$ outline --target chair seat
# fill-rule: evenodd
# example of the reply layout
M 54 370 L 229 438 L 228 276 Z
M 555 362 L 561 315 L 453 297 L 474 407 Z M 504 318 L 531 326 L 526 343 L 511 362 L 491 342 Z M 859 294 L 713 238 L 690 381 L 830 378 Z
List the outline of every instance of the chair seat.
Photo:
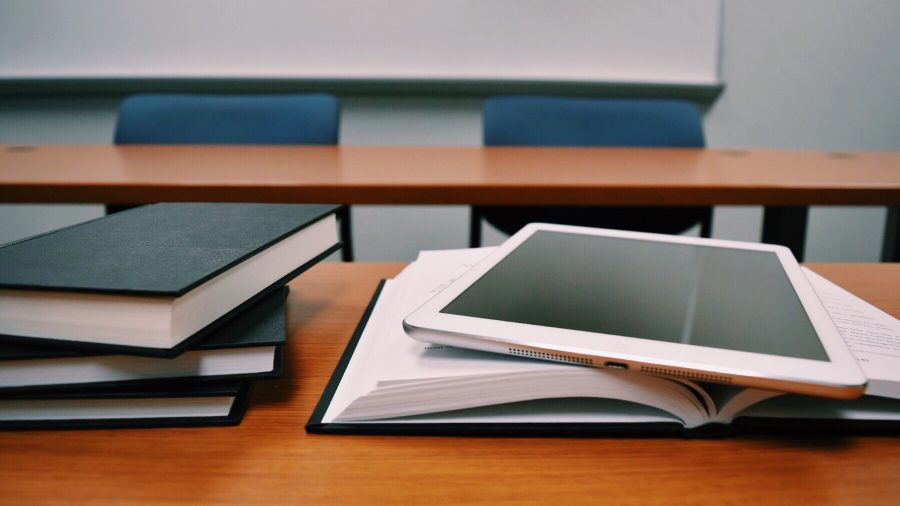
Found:
M 707 207 L 616 206 L 479 206 L 474 209 L 490 224 L 504 233 L 511 235 L 529 223 L 539 222 L 669 234 L 680 234 L 693 227 L 708 220 L 712 209 Z
M 226 144 L 249 145 L 335 145 L 338 141 L 340 114 L 340 104 L 334 96 L 321 94 L 243 95 L 140 94 L 126 98 L 120 106 L 114 137 L 115 144 Z M 338 211 L 343 260 L 351 261 L 353 257 L 349 206 L 343 204 Z M 141 204 L 107 204 L 107 213 L 121 212 Z
M 694 105 L 680 100 L 642 99 L 543 97 L 532 96 L 503 96 L 487 99 L 483 109 L 484 144 L 488 146 L 619 146 L 642 147 L 703 147 L 705 143 L 699 111 Z M 481 246 L 481 222 L 482 218 L 505 234 L 513 234 L 528 223 L 540 222 L 670 234 L 681 234 L 700 223 L 702 237 L 711 237 L 712 207 L 614 206 L 535 206 L 521 207 L 475 206 L 470 221 L 470 246 Z

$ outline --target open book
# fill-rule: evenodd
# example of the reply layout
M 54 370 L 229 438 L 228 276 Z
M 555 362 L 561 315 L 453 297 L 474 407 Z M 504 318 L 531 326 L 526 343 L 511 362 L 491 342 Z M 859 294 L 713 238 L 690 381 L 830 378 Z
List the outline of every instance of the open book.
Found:
M 369 308 L 307 426 L 309 432 L 481 434 L 560 434 L 723 433 L 740 428 L 816 427 L 900 429 L 900 322 L 807 269 L 808 277 L 870 380 L 866 397 L 851 402 L 786 395 L 777 392 L 694 382 L 633 372 L 592 368 L 421 343 L 406 336 L 401 325 L 405 316 L 491 251 L 487 248 L 426 252 L 395 278 L 384 282 Z

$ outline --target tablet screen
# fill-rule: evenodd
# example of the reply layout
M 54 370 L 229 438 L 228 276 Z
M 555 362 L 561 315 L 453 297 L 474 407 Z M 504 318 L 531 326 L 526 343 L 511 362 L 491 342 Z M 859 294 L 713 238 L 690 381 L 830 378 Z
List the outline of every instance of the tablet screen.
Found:
M 538 230 L 440 311 L 449 314 L 695 345 L 824 361 L 828 361 L 828 357 L 797 295 L 775 253 L 710 246 L 666 243 L 626 238 L 597 236 Z

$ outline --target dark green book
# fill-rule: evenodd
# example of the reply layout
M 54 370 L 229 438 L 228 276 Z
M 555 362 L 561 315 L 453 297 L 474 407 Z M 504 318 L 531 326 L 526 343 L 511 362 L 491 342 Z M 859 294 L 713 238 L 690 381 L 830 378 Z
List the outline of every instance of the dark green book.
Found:
M 337 205 L 168 203 L 145 206 L 0 247 L 0 342 L 37 344 L 96 351 L 173 357 L 255 301 L 284 284 L 340 247 L 335 216 Z

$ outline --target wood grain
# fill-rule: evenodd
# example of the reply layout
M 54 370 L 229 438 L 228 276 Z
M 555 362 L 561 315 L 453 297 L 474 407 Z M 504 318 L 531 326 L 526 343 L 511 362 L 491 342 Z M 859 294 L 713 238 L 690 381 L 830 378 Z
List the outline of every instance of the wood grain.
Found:
M 172 201 L 203 201 L 332 202 L 356 204 L 559 204 L 582 205 L 614 204 L 637 205 L 900 205 L 900 153 L 837 153 L 806 151 L 604 148 L 405 147 L 363 146 L 322 147 L 228 146 L 0 146 L 0 202 L 97 202 L 118 203 Z
M 453 438 L 307 435 L 302 429 L 379 279 L 397 274 L 402 264 L 323 263 L 291 283 L 288 316 L 290 337 L 286 355 L 286 374 L 282 379 L 258 383 L 247 415 L 241 426 L 223 428 L 0 432 L 0 504 L 74 504 L 97 503 L 160 504 L 416 504 L 464 502 L 474 504 L 613 503 L 617 504 L 700 503 L 880 504 L 900 501 L 900 437 L 746 437 L 706 440 L 667 439 Z M 815 264 L 812 268 L 894 315 L 900 317 L 900 264 Z

